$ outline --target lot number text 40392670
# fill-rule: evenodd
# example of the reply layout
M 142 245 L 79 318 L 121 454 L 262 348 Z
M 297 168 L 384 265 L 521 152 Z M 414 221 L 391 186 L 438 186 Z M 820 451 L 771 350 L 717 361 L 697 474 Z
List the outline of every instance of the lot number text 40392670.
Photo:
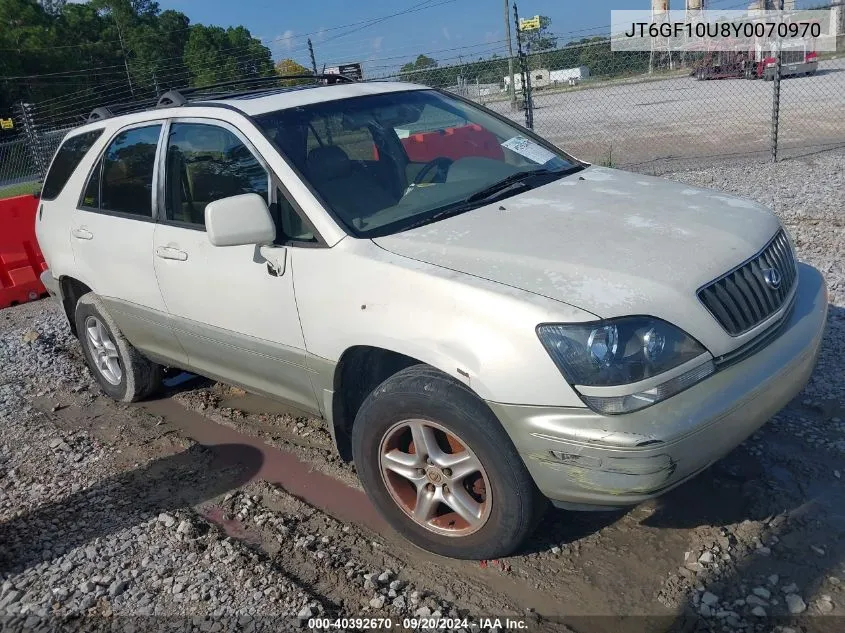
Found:
M 381 618 L 372 617 L 332 618 L 309 618 L 307 622 L 308 628 L 314 630 L 365 630 L 388 629 L 411 630 L 449 630 L 474 628 L 504 630 L 525 630 L 529 627 L 526 620 L 518 618 L 505 618 L 488 617 L 471 620 L 467 618 L 406 617 L 401 619 Z

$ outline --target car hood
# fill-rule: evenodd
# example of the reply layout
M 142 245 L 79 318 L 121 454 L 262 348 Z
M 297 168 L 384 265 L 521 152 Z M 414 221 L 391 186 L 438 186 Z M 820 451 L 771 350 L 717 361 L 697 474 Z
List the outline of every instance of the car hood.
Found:
M 780 228 L 773 212 L 754 202 L 676 182 L 595 166 L 546 185 L 442 221 L 374 240 L 379 246 L 393 253 L 525 290 L 573 305 L 603 318 L 633 314 L 646 314 L 672 319 L 680 325 L 689 309 L 703 310 L 695 295 L 697 289 L 756 254 Z

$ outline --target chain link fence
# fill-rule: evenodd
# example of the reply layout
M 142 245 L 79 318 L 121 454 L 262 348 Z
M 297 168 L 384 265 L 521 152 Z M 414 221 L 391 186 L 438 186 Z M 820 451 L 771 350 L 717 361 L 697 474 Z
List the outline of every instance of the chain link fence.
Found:
M 688 53 L 671 60 L 645 52 L 611 52 L 607 39 L 525 56 L 524 64 L 516 63 L 513 96 L 505 58 L 386 75 L 384 79 L 404 79 L 454 91 L 524 125 L 531 121 L 533 130 L 570 152 L 590 162 L 625 167 L 716 161 L 738 156 L 769 161 L 775 147 L 780 158 L 845 146 L 845 53 L 818 54 L 816 63 L 782 64 L 779 99 L 776 92 L 777 81 L 763 77 L 749 78 L 748 68 L 753 66 L 723 59 L 730 56 Z M 528 77 L 524 82 L 521 66 Z M 777 138 L 772 134 L 777 123 Z
M 12 140 L 0 141 L 0 197 L 5 192 L 17 193 L 24 190 L 35 180 L 39 177 L 40 171 L 33 161 L 33 156 L 26 139 L 22 137 L 17 137 Z M 33 185 L 30 189 L 34 189 Z
M 8 140 L 0 140 L 0 198 L 37 192 L 50 161 L 66 133 L 84 120 L 80 115 L 59 125 L 49 117 L 38 118 L 34 115 L 35 109 L 31 104 L 19 104 L 13 119 L 14 128 L 18 133 Z
M 781 159 L 845 145 L 845 47 L 840 35 L 838 53 L 820 53 L 814 65 L 794 65 L 784 58 L 780 83 L 763 78 L 749 79 L 748 66 L 722 55 L 698 53 L 675 54 L 674 58 L 643 52 L 612 52 L 607 38 L 595 38 L 559 48 L 513 58 L 513 79 L 507 55 L 437 66 L 429 57 L 424 67 L 369 75 L 366 80 L 404 80 L 452 91 L 529 127 L 577 157 L 599 164 L 659 172 L 666 163 L 721 161 L 741 156 L 755 160 L 771 160 L 774 147 Z M 17 136 L 0 142 L 0 196 L 35 189 L 64 133 L 83 122 L 94 107 L 146 100 L 152 105 L 162 90 L 153 76 L 148 82 L 116 82 L 108 92 L 85 90 L 46 102 L 20 105 L 15 121 Z

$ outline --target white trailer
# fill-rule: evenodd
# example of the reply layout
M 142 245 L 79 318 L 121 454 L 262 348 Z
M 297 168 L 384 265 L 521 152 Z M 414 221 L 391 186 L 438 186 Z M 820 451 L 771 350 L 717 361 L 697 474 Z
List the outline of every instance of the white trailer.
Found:
M 589 68 L 585 66 L 578 66 L 580 67 L 558 70 L 551 70 L 549 79 L 552 84 L 566 83 L 573 85 L 590 76 Z
M 547 69 L 536 69 L 530 71 L 530 81 L 532 88 L 538 88 L 550 85 L 550 71 Z M 515 71 L 514 78 L 515 90 L 522 90 L 522 78 L 521 73 Z M 510 77 L 506 76 L 504 79 L 505 90 L 509 85 L 510 81 Z

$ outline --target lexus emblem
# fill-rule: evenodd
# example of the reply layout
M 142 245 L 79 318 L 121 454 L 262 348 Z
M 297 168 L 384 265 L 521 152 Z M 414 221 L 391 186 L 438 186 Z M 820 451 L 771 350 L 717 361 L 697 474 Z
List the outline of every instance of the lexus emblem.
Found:
M 776 290 L 780 287 L 782 280 L 781 274 L 777 268 L 769 268 L 763 270 L 763 275 L 765 283 L 772 289 Z

